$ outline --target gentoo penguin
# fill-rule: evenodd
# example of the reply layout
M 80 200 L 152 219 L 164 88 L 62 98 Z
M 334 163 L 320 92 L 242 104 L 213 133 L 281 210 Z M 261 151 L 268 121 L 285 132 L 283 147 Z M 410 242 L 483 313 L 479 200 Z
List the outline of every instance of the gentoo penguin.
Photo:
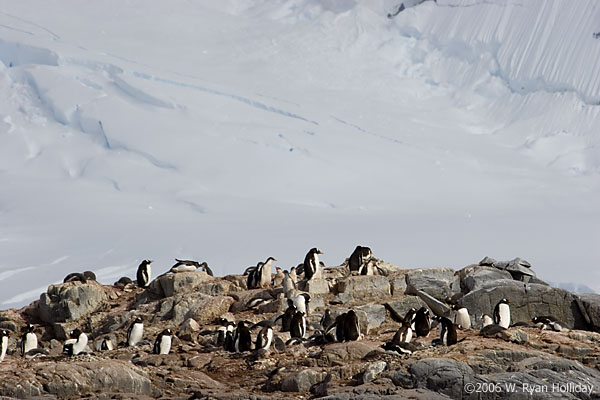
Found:
M 271 266 L 273 261 L 277 261 L 273 257 L 269 257 L 264 263 L 260 269 L 259 283 L 259 287 L 264 288 L 269 287 L 271 283 L 272 270 L 272 266 Z
M 433 318 L 439 322 L 440 336 L 440 342 L 445 345 L 449 346 L 457 343 L 457 335 L 456 328 L 452 321 L 445 317 L 435 317 Z
M 252 343 L 250 330 L 243 321 L 239 321 L 237 327 L 235 331 L 233 342 L 235 351 L 238 352 L 243 352 L 251 350 L 251 343 Z
M 273 330 L 272 326 L 264 326 L 259 332 L 256 338 L 255 345 L 255 349 L 263 349 L 268 350 L 270 347 L 273 340 Z
M 5 358 L 8 347 L 9 331 L 5 329 L 1 330 L 0 331 L 0 362 L 2 362 Z
M 127 334 L 127 344 L 130 346 L 135 346 L 142 340 L 144 328 L 143 322 L 142 318 L 138 316 L 134 320 L 128 329 Z
M 29 351 L 38 347 L 38 340 L 36 335 L 34 332 L 35 327 L 31 324 L 27 324 L 24 334 L 22 336 L 20 345 L 21 351 L 21 355 L 23 356 Z
M 297 310 L 302 312 L 306 315 L 308 314 L 307 311 L 307 305 L 310 301 L 310 295 L 307 293 L 302 293 L 294 297 L 293 303 Z
M 409 326 L 412 330 L 415 330 L 415 321 L 417 310 L 414 308 L 410 308 L 404 317 L 401 324 Z
M 70 356 L 77 355 L 84 351 L 88 343 L 88 339 L 87 335 L 78 329 L 74 329 L 70 334 L 70 339 L 66 340 L 63 349 L 64 353 Z
M 376 264 L 375 260 L 371 258 L 365 263 L 361 266 L 359 268 L 359 274 L 362 275 L 375 275 L 377 270 Z
M 532 321 L 535 325 L 540 328 L 540 332 L 546 329 L 550 329 L 559 332 L 567 329 L 565 324 L 553 317 L 549 316 L 537 316 L 532 319 Z
M 88 279 L 85 275 L 81 273 L 76 272 L 74 273 L 70 273 L 64 278 L 63 283 L 72 282 L 79 282 L 86 283 Z
M 199 262 L 191 260 L 185 260 L 175 259 L 176 263 L 171 267 L 170 272 L 174 273 L 194 271 L 200 270 L 205 271 L 208 275 L 213 276 L 213 273 L 206 262 L 199 263 Z
M 290 270 L 290 277 L 296 286 L 297 282 L 297 276 L 296 267 L 291 267 Z
M 150 281 L 151 277 L 151 269 L 150 265 L 152 262 L 152 260 L 143 260 L 139 266 L 137 272 L 137 283 L 139 287 L 146 287 Z
M 344 341 L 351 341 L 358 340 L 360 336 L 360 327 L 359 323 L 358 318 L 354 310 L 348 311 L 344 320 Z
M 128 277 L 121 277 L 118 281 L 114 283 L 114 286 L 125 286 L 132 283 L 133 281 Z
M 322 275 L 321 268 L 318 255 L 323 253 L 316 248 L 311 248 L 305 257 L 303 266 L 304 274 L 307 281 L 313 278 L 320 279 Z
M 497 324 L 495 324 L 491 323 L 482 327 L 480 330 L 480 335 L 481 335 L 488 338 L 492 338 L 497 336 L 497 334 L 501 332 L 506 330 L 507 329 Z
M 507 329 L 510 325 L 510 308 L 509 304 L 511 301 L 503 297 L 496 305 L 493 312 L 493 318 L 495 323 Z
M 249 289 L 253 289 L 258 287 L 260 279 L 261 270 L 264 264 L 263 262 L 258 262 L 256 266 L 247 268 L 248 275 L 247 280 L 247 288 Z
M 286 332 L 290 330 L 291 322 L 297 310 L 292 300 L 288 299 L 288 307 L 284 313 L 275 319 L 275 323 L 276 322 L 280 319 L 282 319 L 282 326 L 280 331 L 282 332 Z
M 225 347 L 227 335 L 229 334 L 231 341 L 235 323 L 224 318 L 220 318 L 217 320 L 220 325 L 217 330 L 216 345 Z
M 273 278 L 272 286 L 274 287 L 278 287 L 283 284 L 284 279 L 284 275 L 283 270 L 279 267 L 275 267 L 276 271 L 276 273 L 274 277 Z
M 290 333 L 292 338 L 303 338 L 306 333 L 306 320 L 304 312 L 297 310 L 291 322 L 290 329 Z
M 392 340 L 392 342 L 396 344 L 401 343 L 410 343 L 412 339 L 412 330 L 410 326 L 410 325 L 403 324 L 398 330 L 395 334 Z
M 331 315 L 331 313 L 329 309 L 325 309 L 325 310 L 322 317 L 320 321 L 320 325 L 323 330 L 327 330 L 331 325 L 334 321 Z
M 485 314 L 483 315 L 482 316 L 482 327 L 486 327 L 486 326 L 494 324 L 494 322 L 490 316 L 486 314 Z
M 283 292 L 288 299 L 296 288 L 296 284 L 295 282 L 288 271 L 284 271 L 284 276 L 282 285 L 283 287 Z
M 105 351 L 110 351 L 114 349 L 114 345 L 112 341 L 109 337 L 104 337 L 102 340 L 100 347 L 100 350 Z
M 463 306 L 457 304 L 453 304 L 451 308 L 454 312 L 454 324 L 458 325 L 460 329 L 466 329 L 464 330 L 470 329 L 471 325 L 470 317 L 467 308 Z
M 418 337 L 427 337 L 430 331 L 431 327 L 430 313 L 428 309 L 422 306 L 415 314 L 415 332 Z
M 168 328 L 159 333 L 154 343 L 153 352 L 155 354 L 169 354 L 171 347 L 173 332 Z
M 371 248 L 361 246 L 357 246 L 353 253 L 351 255 L 349 259 L 349 268 L 350 272 L 354 271 L 358 272 L 360 268 L 365 262 L 368 259 L 372 256 Z

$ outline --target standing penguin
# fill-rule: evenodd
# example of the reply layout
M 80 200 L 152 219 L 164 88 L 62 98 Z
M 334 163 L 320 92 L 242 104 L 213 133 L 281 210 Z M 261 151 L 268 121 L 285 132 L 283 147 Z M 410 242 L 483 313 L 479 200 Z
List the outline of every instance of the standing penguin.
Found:
M 360 267 L 372 256 L 371 248 L 361 246 L 357 246 L 353 253 L 351 255 L 349 259 L 349 268 L 350 272 L 355 271 L 359 271 Z
M 142 318 L 138 316 L 134 320 L 128 329 L 127 334 L 127 344 L 130 346 L 136 346 L 138 342 L 142 341 L 144 327 Z
M 260 269 L 259 283 L 258 287 L 264 288 L 269 287 L 271 283 L 272 270 L 272 266 L 271 266 L 273 261 L 277 261 L 273 257 L 269 257 L 264 263 Z
M 155 354 L 169 354 L 171 347 L 173 333 L 172 333 L 171 329 L 165 329 L 158 335 L 154 343 L 153 352 Z
M 264 264 L 263 262 L 258 262 L 256 266 L 247 268 L 248 275 L 247 280 L 247 289 L 253 289 L 259 287 L 260 277 L 262 273 L 262 268 Z
M 464 330 L 470 329 L 471 325 L 470 317 L 467 308 L 463 306 L 457 305 L 459 304 L 455 304 L 450 308 L 455 311 L 454 320 L 454 324 L 458 325 L 462 329 L 466 329 Z
M 88 343 L 88 339 L 87 335 L 78 329 L 76 329 L 70 332 L 70 339 L 66 340 L 63 349 L 64 353 L 70 356 L 77 355 L 84 351 Z
M 320 321 L 321 328 L 325 331 L 331 326 L 334 321 L 331 315 L 331 311 L 329 309 L 325 309 L 324 313 Z
M 114 349 L 114 346 L 112 341 L 111 338 L 107 337 L 104 337 L 102 340 L 100 347 L 100 350 L 103 351 L 110 351 Z
M 5 329 L 1 330 L 0 331 L 0 362 L 2 362 L 5 358 L 8 347 L 9 331 Z
M 351 341 L 358 340 L 360 336 L 360 327 L 359 323 L 358 318 L 354 310 L 348 311 L 344 320 L 344 340 Z
M 296 311 L 293 318 L 291 322 L 290 329 L 291 338 L 304 338 L 306 331 L 306 321 L 305 314 L 301 311 Z
M 507 329 L 510 325 L 510 308 L 509 304 L 511 301 L 503 297 L 496 305 L 494 309 L 493 315 L 494 323 L 499 325 Z
M 150 260 L 143 260 L 139 266 L 137 272 L 137 283 L 139 287 L 146 287 L 150 281 L 151 279 L 151 269 L 150 264 L 154 261 Z
M 279 267 L 275 267 L 276 271 L 276 273 L 274 277 L 273 278 L 272 286 L 275 287 L 277 287 L 283 284 L 284 279 L 284 275 L 283 270 Z
M 290 299 L 288 299 L 288 307 L 284 313 L 276 318 L 274 322 L 277 322 L 280 318 L 282 321 L 282 326 L 280 331 L 282 332 L 286 332 L 290 330 L 291 322 L 295 313 L 297 310 L 295 306 L 294 307 L 294 302 Z
M 307 293 L 301 293 L 294 298 L 293 303 L 297 310 L 302 312 L 306 315 L 308 314 L 307 310 L 307 306 L 310 301 L 310 295 Z
M 267 350 L 269 349 L 273 339 L 273 328 L 270 326 L 264 326 L 259 332 L 256 338 L 255 345 L 256 350 L 263 349 Z
M 234 335 L 234 341 L 233 339 L 234 348 L 236 352 L 240 352 L 249 351 L 251 348 L 252 339 L 251 341 L 251 334 L 249 328 L 245 326 L 245 322 L 239 320 L 237 328 Z
M 291 267 L 290 270 L 290 276 L 295 286 L 297 283 L 297 276 L 296 267 Z
M 316 248 L 311 248 L 305 257 L 303 268 L 306 280 L 309 280 L 313 278 L 320 279 L 322 275 L 321 271 L 321 267 L 318 255 L 323 253 Z
M 449 346 L 457 343 L 457 335 L 456 328 L 452 321 L 445 317 L 434 317 L 440 324 L 439 329 L 440 327 L 440 340 L 442 344 Z
M 287 298 L 291 297 L 291 293 L 296 289 L 296 284 L 292 279 L 289 272 L 288 271 L 284 271 L 283 286 L 283 292 Z
M 410 343 L 412 339 L 412 330 L 410 326 L 410 325 L 403 324 L 398 330 L 395 334 L 392 340 L 392 343 L 396 344 L 403 343 Z
M 27 324 L 24 334 L 22 336 L 20 345 L 21 353 L 22 357 L 29 351 L 33 349 L 37 349 L 38 345 L 38 340 L 36 335 L 34 332 L 35 327 L 31 324 Z
M 431 328 L 430 313 L 428 309 L 422 306 L 415 314 L 415 332 L 418 337 L 427 337 L 429 333 Z

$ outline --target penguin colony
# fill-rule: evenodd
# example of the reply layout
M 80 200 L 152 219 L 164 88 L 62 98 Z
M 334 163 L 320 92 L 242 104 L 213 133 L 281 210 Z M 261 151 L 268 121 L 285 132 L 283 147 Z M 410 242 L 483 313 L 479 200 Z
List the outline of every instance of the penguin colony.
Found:
M 276 273 L 272 275 L 272 263 L 277 259 L 270 257 L 244 270 L 248 289 L 259 288 L 282 287 L 288 306 L 284 313 L 257 323 L 242 320 L 237 323 L 220 317 L 214 322 L 219 328 L 200 332 L 200 336 L 213 335 L 215 348 L 232 352 L 267 351 L 273 346 L 278 351 L 283 351 L 288 347 L 304 342 L 315 345 L 358 340 L 363 336 L 357 314 L 352 310 L 336 315 L 326 308 L 317 326 L 308 327 L 307 318 L 311 299 L 308 293 L 296 294 L 300 274 L 304 281 L 322 279 L 323 262 L 318 257 L 324 253 L 315 247 L 307 252 L 303 263 L 284 271 L 279 267 L 275 267 Z M 393 319 L 401 324 L 392 339 L 380 346 L 388 351 L 399 354 L 410 354 L 420 348 L 411 343 L 414 337 L 427 338 L 437 322 L 440 336 L 432 341 L 432 345 L 451 346 L 465 339 L 458 340 L 457 330 L 470 330 L 472 324 L 468 310 L 459 304 L 451 304 L 448 315 L 431 315 L 429 308 L 411 309 L 402 317 L 388 303 L 384 304 Z M 501 299 L 491 311 L 492 317 L 484 314 L 481 318 L 483 327 L 479 333 L 485 337 L 492 337 L 510 327 L 510 299 Z M 385 271 L 378 267 L 370 248 L 358 245 L 348 259 L 348 268 L 351 275 L 386 275 Z M 125 342 L 117 345 L 110 336 L 102 337 L 96 346 L 97 351 L 112 351 L 120 345 L 133 347 L 143 344 L 152 344 L 144 339 L 144 319 L 138 315 L 129 324 Z M 31 358 L 41 355 L 48 355 L 48 351 L 39 347 L 34 325 L 27 323 L 18 345 L 21 356 Z M 63 353 L 68 357 L 90 352 L 88 336 L 78 328 L 68 333 L 69 338 L 64 342 Z M 213 273 L 206 262 L 176 259 L 175 263 L 167 273 L 179 273 L 203 271 L 213 277 Z M 155 337 L 152 349 L 153 354 L 169 354 L 176 334 L 168 327 Z M 566 324 L 550 316 L 538 316 L 531 321 L 532 325 L 547 330 L 560 331 L 565 330 Z M 150 265 L 153 260 L 143 260 L 137 270 L 137 286 L 143 288 L 148 286 L 152 277 Z M 85 282 L 96 279 L 94 272 L 86 271 L 82 273 L 70 273 L 63 282 Z M 9 344 L 10 331 L 3 328 L 0 332 L 0 363 L 6 357 Z M 247 303 L 249 310 L 273 299 L 254 298 Z M 134 283 L 130 278 L 123 277 L 114 285 L 126 285 Z M 291 338 L 285 342 L 276 333 L 276 329 L 280 332 L 289 332 Z M 251 336 L 257 331 L 254 341 Z

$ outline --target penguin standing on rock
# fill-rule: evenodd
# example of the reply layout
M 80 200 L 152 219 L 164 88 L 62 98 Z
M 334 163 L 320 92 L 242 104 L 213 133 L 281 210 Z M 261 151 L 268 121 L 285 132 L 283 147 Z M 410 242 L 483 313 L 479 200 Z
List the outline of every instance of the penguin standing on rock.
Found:
M 259 270 L 259 282 L 258 286 L 261 288 L 265 288 L 270 286 L 271 282 L 272 270 L 272 262 L 277 260 L 270 256 L 264 263 Z
M 297 285 L 297 276 L 296 267 L 291 267 L 290 270 L 290 274 L 289 272 L 290 277 L 295 285 Z
M 259 332 L 256 338 L 255 345 L 255 349 L 263 349 L 268 350 L 270 347 L 273 340 L 273 326 L 264 326 Z
M 144 328 L 143 321 L 142 317 L 137 316 L 128 329 L 127 334 L 127 344 L 130 346 L 135 346 L 142 340 Z
M 296 311 L 293 318 L 291 322 L 290 329 L 291 338 L 298 338 L 303 339 L 306 333 L 306 320 L 304 312 L 300 311 Z
M 239 321 L 235 332 L 234 337 L 233 345 L 236 352 L 241 352 L 250 351 L 252 342 L 250 330 L 243 321 Z
M 0 362 L 2 362 L 5 358 L 8 347 L 9 331 L 5 329 L 1 329 L 3 330 L 0 330 Z
M 349 268 L 350 272 L 356 271 L 358 272 L 368 259 L 372 257 L 372 252 L 370 248 L 361 246 L 357 246 L 353 253 L 351 255 L 349 259 Z
M 88 338 L 87 335 L 78 329 L 76 329 L 70 332 L 70 339 L 66 340 L 63 348 L 63 352 L 68 355 L 71 356 L 77 355 L 83 352 L 87 346 L 88 342 Z
M 430 313 L 428 309 L 422 306 L 415 314 L 415 332 L 418 337 L 428 337 L 431 327 L 431 322 Z
M 510 324 L 510 308 L 509 304 L 511 301 L 503 297 L 496 305 L 494 309 L 493 315 L 494 323 L 499 325 L 507 329 L 509 328 Z
M 466 329 L 464 330 L 470 329 L 471 325 L 470 317 L 467 308 L 463 306 L 457 305 L 459 304 L 455 304 L 450 308 L 455 312 L 454 319 L 454 324 L 458 325 L 462 329 Z
M 320 325 L 323 330 L 327 330 L 331 325 L 334 321 L 331 315 L 331 311 L 329 309 L 325 309 L 325 310 L 322 317 L 320 321 Z
M 283 288 L 283 292 L 287 298 L 291 297 L 291 293 L 296 289 L 296 284 L 291 277 L 289 272 L 288 271 L 284 271 L 284 276 L 282 284 Z
M 38 340 L 36 335 L 34 332 L 35 327 L 31 324 L 27 324 L 24 334 L 22 336 L 20 346 L 21 352 L 22 357 L 30 350 L 37 349 L 38 345 Z
M 358 318 L 354 310 L 348 311 L 344 320 L 344 340 L 349 341 L 354 341 L 360 339 L 360 327 L 359 323 Z
M 284 274 L 283 270 L 279 267 L 275 267 L 276 271 L 276 273 L 274 277 L 273 278 L 272 286 L 275 287 L 277 287 L 283 284 L 284 278 Z
M 171 348 L 173 332 L 169 329 L 165 329 L 158 335 L 154 343 L 153 350 L 153 354 L 169 354 Z
M 286 332 L 290 331 L 291 322 L 297 310 L 292 300 L 288 299 L 288 307 L 284 313 L 276 318 L 274 322 L 277 322 L 280 318 L 282 321 L 282 326 L 280 331 L 282 332 Z
M 323 253 L 316 248 L 312 248 L 307 254 L 304 261 L 303 268 L 306 280 L 309 280 L 313 278 L 318 279 L 322 278 L 321 267 L 318 255 Z
M 137 283 L 139 287 L 146 287 L 149 283 L 151 279 L 151 269 L 150 264 L 154 261 L 150 260 L 143 260 L 141 264 L 139 266 L 137 272 Z

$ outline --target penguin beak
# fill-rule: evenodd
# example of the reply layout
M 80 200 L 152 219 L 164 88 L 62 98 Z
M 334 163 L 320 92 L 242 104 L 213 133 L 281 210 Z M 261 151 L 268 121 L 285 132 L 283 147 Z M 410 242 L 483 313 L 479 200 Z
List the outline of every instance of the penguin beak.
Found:
M 325 254 L 323 252 L 319 250 L 318 252 L 317 250 L 317 254 Z

